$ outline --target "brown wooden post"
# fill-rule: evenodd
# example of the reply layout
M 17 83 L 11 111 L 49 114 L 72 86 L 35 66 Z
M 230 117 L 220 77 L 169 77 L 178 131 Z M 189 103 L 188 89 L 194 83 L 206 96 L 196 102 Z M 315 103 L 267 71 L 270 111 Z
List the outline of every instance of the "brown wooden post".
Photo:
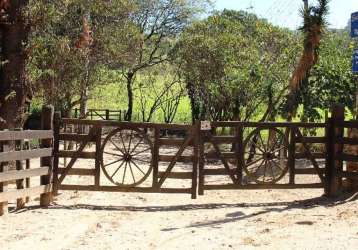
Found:
M 28 140 L 24 140 L 24 149 L 26 150 L 30 150 L 30 141 Z M 26 159 L 25 162 L 26 162 L 25 167 L 27 170 L 30 169 L 31 166 L 30 159 Z M 31 184 L 30 178 L 26 178 L 26 188 L 30 188 Z M 30 197 L 28 197 L 30 196 L 26 197 L 26 201 L 24 202 L 28 203 L 30 201 Z
M 53 122 L 54 110 L 53 106 L 44 106 L 42 110 L 42 117 L 41 122 L 43 131 L 44 130 L 52 130 L 53 128 Z M 42 157 L 41 160 L 41 167 L 49 167 L 49 174 L 41 177 L 40 181 L 42 185 L 46 185 L 51 184 L 51 179 L 53 168 L 53 157 Z M 52 201 L 53 197 L 52 198 L 52 193 L 44 193 L 46 194 L 41 194 L 40 201 L 40 205 L 43 206 L 49 206 Z M 41 147 L 46 148 L 51 148 L 53 145 L 53 140 L 51 139 L 45 139 L 41 140 Z
M 102 128 L 99 124 L 96 128 L 95 136 L 96 140 L 96 144 L 95 163 L 95 186 L 99 187 L 100 185 L 100 170 L 101 166 L 100 166 L 102 154 L 101 156 L 101 144 Z
M 193 146 L 194 144 L 193 151 L 193 160 L 192 183 L 192 188 L 191 197 L 192 199 L 196 199 L 197 197 L 198 175 L 198 171 L 199 151 L 199 145 L 200 139 L 201 125 L 200 121 L 196 121 L 194 125 L 194 129 L 190 131 L 193 133 Z
M 18 198 L 16 207 L 17 209 L 21 209 L 25 207 L 25 199 L 23 198 Z M 22 140 L 19 140 L 15 141 L 15 149 L 16 151 L 20 151 L 23 150 L 23 142 Z M 16 163 L 16 170 L 19 171 L 24 170 L 23 161 L 19 160 L 17 160 Z M 18 179 L 20 180 L 16 180 L 16 185 L 17 189 L 24 189 L 24 179 Z M 20 131 L 23 129 L 15 129 L 15 131 Z
M 61 122 L 61 114 L 60 112 L 56 112 L 54 115 L 54 153 L 53 168 L 53 193 L 54 195 L 58 195 L 58 190 L 59 184 L 58 180 L 59 158 L 59 138 Z
M 154 129 L 154 146 L 153 151 L 154 149 L 153 162 L 153 182 L 152 186 L 155 188 L 159 187 L 158 186 L 158 181 L 159 163 L 159 150 L 160 144 L 159 146 L 160 134 L 160 128 L 156 126 Z
M 107 108 L 105 112 L 106 112 L 106 120 L 110 120 L 110 112 Z
M 344 116 L 345 110 L 343 105 L 335 104 L 332 108 L 332 118 L 330 121 L 327 138 L 327 142 L 329 150 L 327 157 L 328 165 L 327 181 L 326 185 L 328 185 L 326 188 L 326 195 L 331 196 L 337 196 L 340 192 L 342 188 L 342 178 L 337 175 L 338 172 L 343 171 L 343 160 L 337 160 L 336 157 L 337 155 L 342 154 L 343 148 L 343 144 L 335 144 L 336 137 L 337 138 L 343 137 L 344 131 L 343 127 L 336 127 L 335 124 L 338 121 L 344 121 Z
M 202 132 L 200 128 L 199 135 L 199 175 L 198 194 L 200 195 L 204 195 L 205 176 L 205 160 L 204 155 L 205 151 L 204 147 L 205 139 L 204 141 L 203 130 Z
M 4 215 L 8 213 L 8 202 L 6 201 L 4 202 L 0 202 L 0 216 Z M 0 162 L 0 173 L 8 171 L 8 163 L 6 162 Z M 0 193 L 2 192 L 6 192 L 7 190 L 7 183 L 5 182 L 0 182 Z M 4 152 L 8 151 L 7 146 L 5 142 L 1 142 L 0 147 L 0 152 Z
M 290 130 L 290 139 L 288 151 L 288 157 L 289 175 L 289 183 L 291 184 L 295 184 L 295 155 L 296 147 L 295 149 L 296 144 L 295 139 L 296 139 L 295 128 L 291 127 Z
M 245 164 L 245 160 L 244 156 L 245 152 L 244 151 L 243 132 L 244 129 L 242 125 L 241 125 L 237 127 L 236 132 L 236 147 L 235 147 L 237 162 L 237 178 L 239 185 L 242 185 L 243 172 L 243 168 Z

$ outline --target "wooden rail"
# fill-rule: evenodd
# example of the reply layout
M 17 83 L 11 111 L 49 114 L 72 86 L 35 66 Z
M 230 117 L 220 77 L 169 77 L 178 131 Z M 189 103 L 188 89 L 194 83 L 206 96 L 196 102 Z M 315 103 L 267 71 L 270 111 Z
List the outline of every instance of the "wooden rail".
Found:
M 52 168 L 52 148 L 53 136 L 52 125 L 53 107 L 44 107 L 43 111 L 42 122 L 44 130 L 33 131 L 29 130 L 23 131 L 18 130 L 14 131 L 0 131 L 0 200 L 0 215 L 8 213 L 8 205 L 9 201 L 16 201 L 16 208 L 19 209 L 23 208 L 30 197 L 40 195 L 40 206 L 48 206 L 51 201 L 52 186 L 51 182 Z M 29 140 L 35 140 L 40 141 L 41 148 L 30 149 Z M 39 186 L 30 187 L 30 178 L 39 177 L 41 180 Z M 40 166 L 31 169 L 30 159 L 40 159 Z M 12 181 L 16 183 L 16 189 L 10 189 Z M 10 165 L 16 165 L 16 169 L 10 169 Z M 26 162 L 24 167 L 23 161 Z
M 126 110 L 119 110 L 101 109 L 88 109 L 85 119 L 96 120 L 106 120 L 121 121 L 125 120 Z M 73 110 L 74 114 L 74 118 L 80 118 L 80 110 L 76 108 L 76 109 Z

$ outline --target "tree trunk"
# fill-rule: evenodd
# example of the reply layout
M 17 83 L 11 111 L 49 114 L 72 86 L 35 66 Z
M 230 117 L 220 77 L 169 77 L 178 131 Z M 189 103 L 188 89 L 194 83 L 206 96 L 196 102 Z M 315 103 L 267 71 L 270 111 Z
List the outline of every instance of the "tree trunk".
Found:
M 127 81 L 127 89 L 128 101 L 127 112 L 125 118 L 126 121 L 132 121 L 133 107 L 133 87 L 134 73 L 132 72 L 128 72 L 126 77 Z
M 80 119 L 85 119 L 87 115 L 88 101 L 89 87 L 90 75 L 89 77 L 90 69 L 90 61 L 87 55 L 86 59 L 85 70 L 85 77 L 82 82 L 81 96 L 80 99 Z
M 0 129 L 9 129 L 22 127 L 25 121 L 26 110 L 32 98 L 32 90 L 29 82 L 27 78 L 26 65 L 26 61 L 27 57 L 25 49 L 28 39 L 30 29 L 23 17 L 22 8 L 26 7 L 29 1 L 11 1 L 11 7 L 7 10 L 8 18 L 7 23 L 0 24 L 1 40 L 1 61 L 5 63 L 1 66 L 0 73 Z

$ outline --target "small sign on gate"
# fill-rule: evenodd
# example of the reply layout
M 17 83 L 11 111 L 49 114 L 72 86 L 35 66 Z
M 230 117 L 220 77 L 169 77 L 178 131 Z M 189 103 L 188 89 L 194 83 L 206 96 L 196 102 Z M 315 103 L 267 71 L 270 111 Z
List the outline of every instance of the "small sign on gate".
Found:
M 355 50 L 353 56 L 352 71 L 354 73 L 358 73 L 358 48 L 356 49 Z
M 358 12 L 354 12 L 356 13 L 352 13 L 351 18 L 351 37 L 353 38 L 357 38 L 358 36 Z
M 201 121 L 201 130 L 203 131 L 207 131 L 211 130 L 211 125 L 210 121 Z

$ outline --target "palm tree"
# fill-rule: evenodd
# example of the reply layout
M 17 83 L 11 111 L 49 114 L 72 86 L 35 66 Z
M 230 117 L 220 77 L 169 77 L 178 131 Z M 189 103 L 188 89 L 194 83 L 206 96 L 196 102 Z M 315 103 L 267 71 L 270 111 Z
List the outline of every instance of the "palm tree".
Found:
M 304 24 L 300 29 L 304 35 L 304 46 L 302 54 L 295 69 L 290 81 L 289 88 L 289 93 L 287 97 L 287 107 L 286 107 L 288 115 L 287 117 L 288 121 L 291 121 L 295 114 L 297 109 L 298 104 L 297 100 L 299 91 L 301 86 L 308 83 L 309 74 L 314 65 L 318 62 L 319 56 L 319 52 L 318 52 L 321 42 L 322 36 L 327 25 L 326 18 L 328 14 L 329 8 L 328 9 L 329 0 L 318 0 L 318 6 L 306 6 L 301 12 L 304 20 Z

